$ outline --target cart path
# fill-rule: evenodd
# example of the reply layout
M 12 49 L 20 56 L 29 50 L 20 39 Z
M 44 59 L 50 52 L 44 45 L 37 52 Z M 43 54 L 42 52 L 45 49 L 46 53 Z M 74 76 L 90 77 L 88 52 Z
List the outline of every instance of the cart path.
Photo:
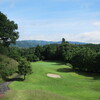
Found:
M 17 75 L 17 76 L 7 81 L 0 84 L 0 95 L 3 94 L 9 90 L 11 89 L 8 87 L 9 84 L 19 78 L 20 78 L 21 75 Z

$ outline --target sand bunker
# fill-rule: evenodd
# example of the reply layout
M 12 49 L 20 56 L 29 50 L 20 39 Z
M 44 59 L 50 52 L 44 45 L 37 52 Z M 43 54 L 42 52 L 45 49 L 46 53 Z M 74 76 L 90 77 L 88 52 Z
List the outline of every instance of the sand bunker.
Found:
M 60 75 L 48 73 L 47 76 L 50 77 L 57 78 L 61 78 L 61 76 Z

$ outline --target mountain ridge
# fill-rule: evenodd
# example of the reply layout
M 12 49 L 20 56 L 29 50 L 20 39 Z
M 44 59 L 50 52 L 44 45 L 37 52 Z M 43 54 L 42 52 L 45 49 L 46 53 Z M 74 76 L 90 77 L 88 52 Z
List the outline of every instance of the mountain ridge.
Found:
M 17 43 L 15 45 L 13 44 L 9 45 L 15 47 L 25 48 L 36 47 L 38 45 L 42 45 L 40 46 L 51 44 L 60 44 L 62 42 L 60 41 L 52 41 L 38 40 L 20 40 L 15 42 Z M 68 41 L 69 43 L 74 44 L 88 44 L 84 42 L 78 42 L 72 41 Z

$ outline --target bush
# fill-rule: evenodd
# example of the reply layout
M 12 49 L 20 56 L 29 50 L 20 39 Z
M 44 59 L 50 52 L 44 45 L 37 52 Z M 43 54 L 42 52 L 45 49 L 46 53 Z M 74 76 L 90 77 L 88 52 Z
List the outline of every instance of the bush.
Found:
M 18 70 L 18 62 L 6 56 L 0 54 L 0 60 L 1 58 L 0 63 L 0 76 L 5 80 L 7 76 L 11 75 Z

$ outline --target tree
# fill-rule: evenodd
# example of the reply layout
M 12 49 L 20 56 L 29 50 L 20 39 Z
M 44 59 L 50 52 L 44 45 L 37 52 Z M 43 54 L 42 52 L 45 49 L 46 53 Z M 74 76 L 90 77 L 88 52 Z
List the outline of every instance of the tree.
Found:
M 42 60 L 43 58 L 42 54 L 43 52 L 43 47 L 38 45 L 35 49 L 35 55 L 37 56 L 39 60 Z
M 4 14 L 0 12 L 0 44 L 2 44 L 4 46 L 8 46 L 12 43 L 16 44 L 15 43 L 17 38 L 18 39 L 19 36 L 17 31 L 16 31 L 18 28 L 17 23 L 16 25 L 14 21 L 9 21 L 11 20 L 7 19 L 6 15 L 4 15 Z
M 13 60 L 19 61 L 21 57 L 20 53 L 20 49 L 16 47 L 10 47 L 8 48 L 8 52 L 7 56 L 10 56 L 8 57 L 15 59 Z
M 31 66 L 29 62 L 25 59 L 21 58 L 23 59 L 20 59 L 18 68 L 19 74 L 24 75 L 24 81 L 26 79 L 26 75 L 29 74 L 33 73 L 32 72 Z
M 92 50 L 88 48 L 78 48 L 80 49 L 76 49 L 76 53 L 73 57 L 71 63 L 73 64 L 73 68 L 78 70 L 81 71 L 94 72 L 95 72 L 95 67 L 94 62 L 96 53 Z
M 98 52 L 95 58 L 95 66 L 96 64 L 95 68 L 96 72 L 99 72 L 100 74 L 100 52 Z
M 50 45 L 46 45 L 45 47 L 44 45 L 44 50 L 43 55 L 44 53 L 45 60 L 52 60 L 53 58 L 53 54 L 52 49 Z
M 62 38 L 62 43 L 66 43 L 66 42 L 65 38 Z

